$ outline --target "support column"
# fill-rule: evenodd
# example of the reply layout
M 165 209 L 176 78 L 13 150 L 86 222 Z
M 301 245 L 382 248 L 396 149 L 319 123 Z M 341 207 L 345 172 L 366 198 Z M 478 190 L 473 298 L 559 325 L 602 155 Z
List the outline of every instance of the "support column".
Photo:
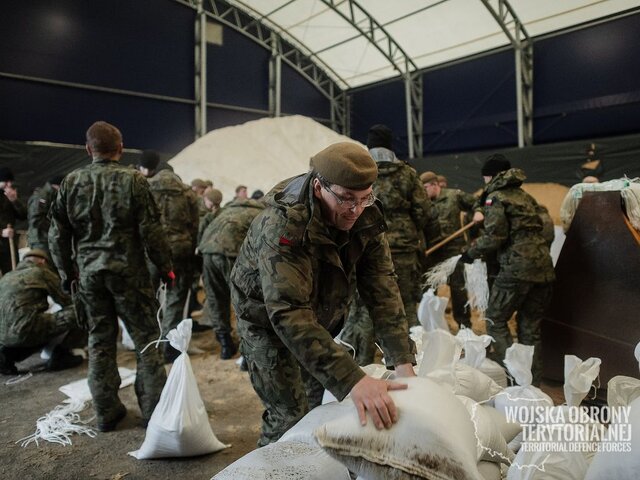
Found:
M 516 82 L 518 131 L 518 146 L 521 147 L 533 145 L 533 47 L 530 39 L 519 43 L 515 50 Z
M 271 35 L 271 43 L 272 47 L 271 52 L 271 56 L 269 62 L 269 110 L 272 117 L 281 117 L 281 58 L 278 38 L 273 32 Z
M 409 158 L 421 158 L 423 154 L 423 101 L 422 76 L 418 73 L 407 72 L 404 77 L 405 85 L 405 99 L 407 130 L 407 138 Z
M 197 12 L 195 22 L 195 40 L 194 44 L 195 66 L 194 79 L 195 77 L 195 138 L 197 139 L 203 136 L 207 133 L 207 58 L 206 25 L 206 14 L 203 7 L 203 0 L 197 0 Z

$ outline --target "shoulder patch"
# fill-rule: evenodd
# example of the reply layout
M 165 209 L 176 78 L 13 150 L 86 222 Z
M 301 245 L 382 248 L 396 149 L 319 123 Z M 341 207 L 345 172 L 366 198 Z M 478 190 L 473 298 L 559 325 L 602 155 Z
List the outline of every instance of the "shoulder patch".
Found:
M 487 198 L 485 202 L 485 206 L 491 206 L 493 203 L 493 198 Z
M 294 245 L 294 242 L 284 236 L 281 236 L 279 240 L 279 245 Z

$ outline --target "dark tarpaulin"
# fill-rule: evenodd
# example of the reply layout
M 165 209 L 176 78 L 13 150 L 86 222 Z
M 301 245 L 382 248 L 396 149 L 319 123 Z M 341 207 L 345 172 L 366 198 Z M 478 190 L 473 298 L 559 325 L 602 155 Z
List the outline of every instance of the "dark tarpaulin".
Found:
M 84 146 L 64 145 L 41 142 L 0 141 L 0 165 L 10 168 L 14 174 L 20 200 L 26 204 L 34 189 L 43 185 L 52 177 L 56 175 L 64 175 L 76 169 L 89 163 L 90 159 Z M 142 151 L 131 150 L 125 150 L 119 163 L 127 165 L 136 165 Z M 20 222 L 15 226 L 20 229 L 26 228 L 26 222 Z M 164 164 L 168 159 L 161 155 Z
M 571 186 L 581 181 L 581 165 L 590 160 L 597 159 L 601 161 L 602 173 L 599 178 L 604 181 L 622 177 L 626 175 L 631 178 L 640 176 L 640 134 L 591 140 L 583 140 L 519 148 L 502 149 L 454 154 L 436 155 L 410 161 L 419 173 L 430 170 L 447 177 L 449 188 L 458 188 L 472 193 L 482 187 L 483 181 L 479 171 L 487 156 L 496 153 L 503 153 L 511 162 L 512 166 L 523 169 L 527 177 L 527 182 L 536 183 L 556 183 Z M 595 154 L 589 158 L 588 151 L 592 143 L 595 147 Z

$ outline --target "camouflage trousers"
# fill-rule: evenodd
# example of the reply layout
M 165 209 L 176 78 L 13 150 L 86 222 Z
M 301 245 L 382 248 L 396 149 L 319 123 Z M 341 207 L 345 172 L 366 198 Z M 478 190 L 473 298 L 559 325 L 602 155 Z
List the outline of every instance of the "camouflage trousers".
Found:
M 311 409 L 321 404 L 324 387 L 303 368 L 274 332 L 262 329 L 239 318 L 237 326 L 241 339 L 241 351 L 247 362 L 250 379 L 254 390 L 261 400 L 265 409 L 262 416 L 262 426 L 258 446 L 261 447 L 276 441 L 290 428 L 294 425 Z
M 122 319 L 134 343 L 137 366 L 135 389 L 143 419 L 149 419 L 159 399 L 166 380 L 166 374 L 159 349 L 151 347 L 142 352 L 145 346 L 159 337 L 159 332 L 155 318 L 159 306 L 154 294 L 150 280 L 145 270 L 144 274 L 130 277 L 104 272 L 81 276 L 77 301 L 87 320 L 89 335 L 89 360 L 88 383 L 92 395 L 98 423 L 112 422 L 115 418 L 122 404 L 118 396 L 118 391 L 121 380 L 117 369 L 116 346 L 118 331 L 117 316 Z
M 404 307 L 409 328 L 418 325 L 417 312 L 417 305 L 421 297 L 421 288 L 420 273 L 421 267 L 417 252 L 392 252 L 392 259 L 397 277 L 397 281 Z
M 541 324 L 552 295 L 552 283 L 537 283 L 498 278 L 494 281 L 490 294 L 489 305 L 485 314 L 487 321 L 487 333 L 495 339 L 493 346 L 493 353 L 489 354 L 492 359 L 504 365 L 505 351 L 513 342 L 507 323 L 516 310 L 517 331 L 518 343 L 535 346 L 532 370 L 534 385 L 539 385 L 542 373 L 541 342 Z
M 356 291 L 352 300 L 346 321 L 340 338 L 355 349 L 355 359 L 358 365 L 365 366 L 374 362 L 376 348 L 375 341 L 374 327 L 367 308 L 358 292 Z
M 184 314 L 184 310 L 187 299 L 193 280 L 193 271 L 194 265 L 190 258 L 179 258 L 174 260 L 173 270 L 176 278 L 173 286 L 168 286 L 166 293 L 166 302 L 162 318 L 162 331 L 164 335 L 174 328 L 185 318 Z M 160 284 L 159 273 L 153 264 L 148 264 L 149 270 L 154 281 L 153 284 L 157 288 Z
M 206 302 L 215 333 L 219 335 L 231 333 L 231 303 L 229 282 L 231 270 L 235 262 L 235 258 L 227 257 L 223 255 L 213 254 L 203 254 L 203 279 L 206 295 Z
M 74 306 L 68 306 L 55 313 L 33 312 L 26 312 L 22 314 L 18 311 L 10 321 L 0 321 L 0 343 L 6 356 L 10 357 L 12 361 L 20 361 L 35 353 L 60 337 L 59 344 L 64 348 L 83 348 L 86 344 L 86 333 L 79 329 L 76 318 Z

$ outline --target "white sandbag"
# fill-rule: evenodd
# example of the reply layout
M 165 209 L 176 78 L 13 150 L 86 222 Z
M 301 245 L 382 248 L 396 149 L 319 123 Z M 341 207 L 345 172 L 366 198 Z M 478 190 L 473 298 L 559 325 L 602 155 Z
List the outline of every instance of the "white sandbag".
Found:
M 125 325 L 122 319 L 118 318 L 118 322 L 120 327 L 121 333 L 121 344 L 126 350 L 133 351 L 135 350 L 135 345 L 130 335 L 127 330 Z
M 587 462 L 583 454 L 579 452 L 529 452 L 521 449 L 516 456 L 511 466 L 508 471 L 507 480 L 583 480 L 587 471 Z
M 426 332 L 438 329 L 449 331 L 448 323 L 445 318 L 445 312 L 449 299 L 445 297 L 436 296 L 432 288 L 429 288 L 423 295 L 417 310 L 418 320 Z
M 393 376 L 393 371 L 387 369 L 385 365 L 375 363 L 360 367 L 364 372 L 367 375 L 377 379 L 387 379 Z M 322 401 L 322 405 L 338 401 L 336 397 L 329 391 L 325 389 L 323 395 Z
M 599 374 L 601 361 L 599 358 L 592 357 L 584 361 L 573 355 L 565 355 L 564 375 L 565 379 L 563 389 L 566 402 L 568 406 L 578 406 L 584 399 L 591 388 L 593 382 Z
M 478 402 L 485 402 L 490 400 L 503 391 L 503 388 L 490 378 L 479 370 L 464 364 L 458 363 L 455 367 L 455 374 L 456 384 L 454 392 L 458 395 L 464 395 Z
M 640 470 L 640 398 L 636 398 L 631 404 L 629 413 L 630 437 L 630 451 L 600 451 L 594 457 L 589 467 L 585 480 L 637 480 Z
M 320 447 L 314 435 L 315 430 L 329 421 L 346 416 L 355 411 L 355 406 L 349 397 L 341 402 L 334 402 L 322 405 L 315 408 L 308 413 L 297 423 L 287 431 L 284 434 L 278 441 L 281 442 L 300 442 L 308 444 L 315 447 Z
M 523 386 L 530 385 L 533 379 L 532 372 L 532 367 L 534 352 L 534 346 L 525 345 L 517 343 L 513 343 L 505 352 L 504 363 L 516 384 Z
M 236 461 L 214 476 L 211 480 L 325 480 L 329 479 L 342 480 L 350 480 L 349 472 L 345 467 L 326 453 L 322 449 L 300 442 L 276 442 L 250 452 Z
M 174 362 L 158 403 L 149 421 L 144 441 L 140 449 L 128 453 L 138 459 L 193 456 L 219 451 L 228 447 L 217 439 L 211 428 L 206 410 L 202 401 L 196 380 L 187 351 L 191 336 L 192 319 L 185 319 L 166 335 L 172 346 L 182 352 Z
M 499 463 L 510 463 L 514 456 L 513 452 L 508 449 L 507 442 L 501 430 L 501 426 L 506 429 L 506 419 L 492 407 L 481 404 L 467 397 L 458 395 L 456 396 L 464 405 L 474 426 L 474 430 L 477 446 L 477 461 L 487 461 Z
M 615 376 L 609 380 L 607 388 L 607 403 L 609 407 L 629 406 L 636 398 L 640 397 L 640 380 L 632 377 L 622 376 Z
M 478 464 L 478 469 L 481 475 L 484 480 L 501 480 L 502 478 L 501 469 L 500 465 L 493 462 L 484 461 L 480 461 Z
M 464 480 L 469 479 L 481 480 L 476 461 L 476 444 L 473 425 L 463 404 L 447 389 L 426 378 L 414 377 L 395 380 L 408 384 L 408 389 L 388 392 L 398 408 L 399 420 L 390 429 L 377 431 L 370 419 L 363 428 L 355 410 L 320 427 L 316 432 L 316 438 L 325 451 L 339 460 L 353 472 L 367 479 L 406 479 L 411 478 Z
M 634 350 L 634 355 L 639 365 L 639 370 L 640 368 L 640 343 L 639 341 Z
M 455 387 L 455 366 L 461 354 L 462 348 L 453 335 L 447 331 L 439 329 L 427 332 L 423 335 L 422 354 L 422 359 L 418 369 L 418 375 L 422 377 L 429 375 L 438 379 L 438 383 L 450 385 L 452 389 Z
M 502 388 L 506 388 L 508 386 L 508 382 L 507 375 L 505 369 L 501 365 L 494 361 L 486 357 L 478 368 L 479 372 L 480 371 L 496 382 L 496 384 Z
M 471 328 L 463 328 L 461 327 L 456 336 L 456 338 L 461 345 L 464 351 L 464 357 L 460 359 L 460 363 L 463 363 L 478 369 L 486 357 L 486 350 L 489 345 L 493 341 L 493 337 L 486 335 L 476 335 Z

